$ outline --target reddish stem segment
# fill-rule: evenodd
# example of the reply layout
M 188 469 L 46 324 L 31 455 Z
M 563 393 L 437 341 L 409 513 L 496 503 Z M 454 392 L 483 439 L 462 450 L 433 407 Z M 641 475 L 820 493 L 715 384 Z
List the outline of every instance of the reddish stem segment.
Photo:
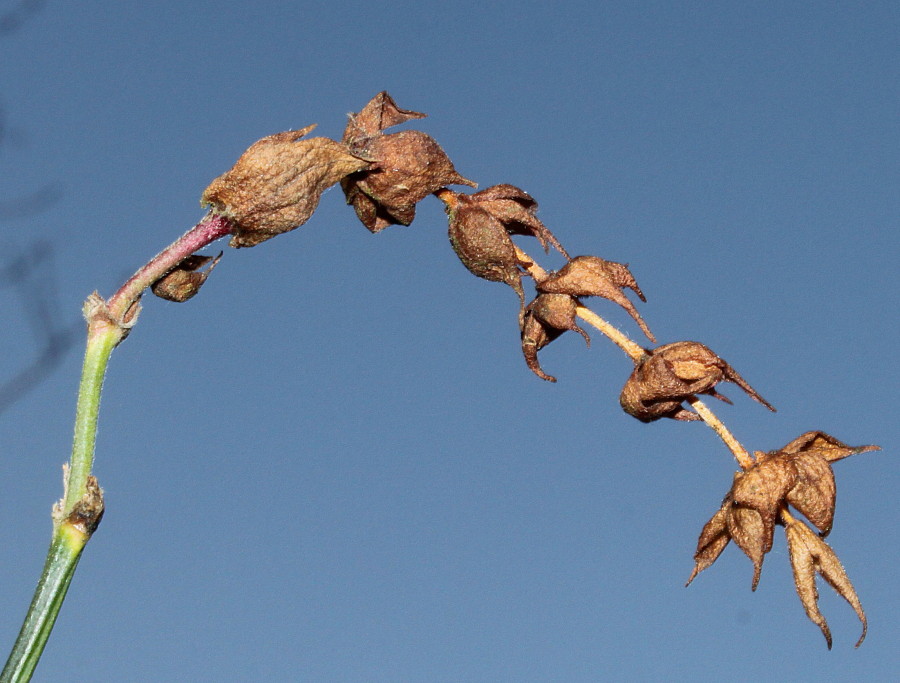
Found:
M 211 243 L 232 232 L 234 226 L 225 216 L 209 212 L 199 223 L 137 271 L 107 302 L 110 315 L 115 320 L 122 321 L 131 307 L 138 299 L 144 290 L 158 280 L 187 257 Z

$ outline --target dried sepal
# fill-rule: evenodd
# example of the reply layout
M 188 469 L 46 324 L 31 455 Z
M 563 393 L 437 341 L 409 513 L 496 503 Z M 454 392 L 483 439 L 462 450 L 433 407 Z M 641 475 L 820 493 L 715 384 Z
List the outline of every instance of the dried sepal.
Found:
M 324 137 L 300 140 L 314 128 L 315 124 L 302 129 L 278 133 L 259 140 L 246 150 L 231 169 L 214 180 L 203 193 L 200 204 L 212 206 L 214 212 L 227 218 L 236 226 L 230 244 L 234 247 L 251 247 L 282 233 L 295 229 L 307 221 L 318 205 L 322 192 L 345 176 L 368 167 L 368 160 L 350 152 L 346 145 Z
M 697 342 L 684 341 L 663 345 L 647 352 L 637 363 L 620 396 L 620 403 L 625 411 L 643 422 L 650 422 L 664 417 L 687 421 L 700 419 L 697 415 L 682 406 L 683 401 L 697 394 L 708 394 L 731 404 L 731 401 L 717 392 L 714 387 L 721 381 L 734 382 L 752 398 L 773 411 L 773 407 L 766 401 L 726 362 L 705 346 Z
M 784 453 L 802 453 L 815 452 L 820 455 L 828 462 L 834 462 L 855 454 L 872 451 L 881 449 L 876 445 L 867 445 L 852 447 L 821 431 L 809 431 L 796 438 L 779 450 Z
M 381 133 L 386 128 L 416 118 L 423 118 L 426 114 L 400 109 L 389 95 L 383 91 L 377 95 L 357 114 L 351 114 L 342 140 L 353 153 L 372 162 L 367 168 L 346 178 L 341 182 L 348 204 L 353 205 L 359 219 L 373 233 L 395 224 L 408 225 L 414 220 L 416 203 L 446 185 L 461 184 L 476 187 L 475 183 L 458 174 L 448 156 L 432 137 L 420 131 L 404 131 L 388 134 Z
M 502 223 L 509 235 L 526 235 L 536 237 L 546 253 L 551 245 L 568 259 L 568 254 L 552 233 L 535 215 L 539 205 L 531 195 L 517 187 L 509 184 L 498 184 L 467 196 L 469 200 L 477 203 Z
M 386 128 L 404 123 L 410 120 L 425 118 L 426 114 L 409 110 L 400 109 L 394 100 L 386 91 L 382 91 L 370 100 L 359 113 L 349 115 L 342 142 L 351 146 L 363 143 L 366 139 L 379 134 Z
M 168 301 L 183 302 L 194 296 L 199 290 L 221 258 L 222 252 L 214 258 L 209 256 L 197 254 L 189 256 L 161 278 L 151 285 L 151 290 L 153 294 Z M 208 264 L 210 266 L 204 270 L 199 270 Z
M 556 382 L 556 378 L 543 372 L 538 360 L 538 352 L 552 341 L 568 330 L 578 332 L 590 347 L 590 337 L 576 322 L 577 299 L 563 294 L 541 294 L 526 307 L 522 329 L 521 339 L 523 352 L 528 367 L 541 378 L 551 382 Z
M 797 472 L 792 462 L 782 458 L 766 458 L 766 454 L 756 453 L 760 459 L 749 470 L 735 474 L 731 490 L 726 499 L 728 506 L 727 516 L 729 532 L 736 543 L 755 565 L 751 588 L 755 591 L 759 581 L 764 556 L 772 549 L 775 524 L 778 522 L 780 507 L 797 479 Z
M 716 561 L 732 538 L 728 530 L 727 515 L 730 502 L 727 498 L 722 506 L 704 526 L 699 537 L 696 550 L 694 556 L 695 566 L 685 586 L 689 585 L 698 574 L 710 566 Z
M 797 593 L 809 619 L 819 627 L 825 637 L 829 650 L 832 646 L 832 639 L 828 625 L 818 606 L 818 593 L 815 581 L 818 572 L 853 608 L 862 624 L 862 633 L 855 647 L 859 647 L 865 639 L 867 630 L 867 620 L 856 592 L 836 554 L 825 542 L 803 523 L 796 520 L 791 520 L 786 523 L 786 534 Z
M 726 519 L 730 536 L 753 563 L 754 569 L 751 586 L 751 590 L 756 590 L 758 584 L 765 555 L 772 548 L 772 535 L 767 529 L 765 521 L 757 510 L 732 504 L 729 508 Z
M 625 295 L 623 289 L 630 288 L 644 303 L 646 299 L 626 264 L 606 260 L 593 256 L 578 256 L 573 258 L 564 266 L 537 284 L 538 292 L 565 293 L 574 296 L 598 296 L 610 300 L 624 308 L 635 321 L 650 340 L 656 342 L 655 338 L 633 304 Z
M 832 527 L 836 500 L 836 486 L 831 464 L 848 456 L 881 449 L 875 445 L 852 447 L 821 431 L 810 431 L 793 440 L 780 449 L 766 454 L 767 459 L 773 461 L 781 459 L 790 462 L 796 471 L 796 477 L 784 500 L 805 516 L 819 531 L 822 536 L 827 536 Z

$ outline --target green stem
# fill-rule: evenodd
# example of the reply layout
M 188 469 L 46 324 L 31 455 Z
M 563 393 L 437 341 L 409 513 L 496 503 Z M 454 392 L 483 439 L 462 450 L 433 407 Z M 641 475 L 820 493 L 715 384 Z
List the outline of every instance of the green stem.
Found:
M 56 619 L 88 536 L 74 532 L 70 525 L 66 525 L 65 530 L 61 526 L 54 535 L 40 580 L 25 621 L 5 667 L 0 675 L 0 683 L 29 681 L 39 660 Z
M 109 324 L 98 324 L 94 322 L 89 324 L 88 337 L 77 402 L 72 454 L 67 477 L 67 482 L 62 510 L 63 515 L 69 514 L 77 502 L 82 499 L 86 491 L 87 479 L 91 472 L 94 455 L 100 400 L 103 382 L 111 353 L 122 337 L 122 330 Z
M 122 336 L 122 329 L 96 317 L 89 324 L 88 338 L 78 396 L 72 457 L 65 473 L 65 496 L 54 511 L 54 532 L 47 558 L 32 601 L 16 642 L 0 677 L 0 683 L 29 681 L 54 625 L 82 551 L 102 514 L 102 497 L 94 479 L 92 491 L 90 472 L 93 459 L 97 421 L 102 385 L 111 352 Z M 86 506 L 92 518 L 85 524 Z
M 72 454 L 65 472 L 65 490 L 63 499 L 54 509 L 54 531 L 46 561 L 31 604 L 13 649 L 0 676 L 0 683 L 22 682 L 30 680 L 54 625 L 83 550 L 103 515 L 102 493 L 91 472 L 93 462 L 102 385 L 112 350 L 123 340 L 136 320 L 139 307 L 138 302 L 144 290 L 196 251 L 231 232 L 233 226 L 226 218 L 210 213 L 197 225 L 146 264 L 106 302 L 96 293 L 87 298 L 84 311 L 88 326 L 87 342 L 78 394 Z

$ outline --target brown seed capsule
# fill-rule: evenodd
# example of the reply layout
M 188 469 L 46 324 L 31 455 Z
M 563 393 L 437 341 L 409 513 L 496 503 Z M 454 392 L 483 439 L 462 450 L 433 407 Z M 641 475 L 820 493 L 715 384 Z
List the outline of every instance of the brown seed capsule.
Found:
M 705 346 L 697 342 L 684 341 L 663 345 L 651 351 L 639 361 L 624 387 L 620 397 L 620 403 L 625 411 L 641 421 L 649 422 L 665 417 L 680 420 L 698 420 L 699 416 L 681 406 L 683 401 L 697 394 L 707 394 L 728 402 L 732 402 L 717 392 L 714 387 L 723 380 L 737 384 L 752 398 L 772 410 L 776 410 L 758 394 L 731 366 Z
M 367 168 L 370 161 L 350 152 L 344 144 L 323 137 L 300 140 L 316 126 L 312 125 L 302 129 L 283 132 L 261 139 L 248 148 L 229 171 L 215 179 L 203 193 L 200 204 L 213 206 L 213 211 L 230 219 L 236 226 L 230 244 L 234 247 L 251 247 L 276 235 L 295 229 L 307 221 L 316 208 L 324 190 L 351 173 Z
M 405 131 L 389 134 L 382 134 L 383 129 L 416 118 L 423 118 L 425 114 L 399 109 L 386 91 L 377 95 L 356 115 L 351 114 L 342 140 L 353 153 L 373 162 L 367 169 L 349 176 L 341 182 L 348 204 L 353 205 L 359 219 L 371 232 L 377 232 L 392 224 L 408 225 L 414 220 L 416 203 L 446 185 L 463 184 L 475 187 L 474 183 L 458 174 L 449 158 L 433 138 L 420 131 Z
M 194 296 L 199 290 L 221 258 L 222 252 L 215 258 L 198 254 L 192 255 L 180 262 L 175 268 L 151 285 L 151 290 L 154 295 L 173 302 L 183 302 Z M 209 263 L 209 267 L 204 271 L 198 270 Z

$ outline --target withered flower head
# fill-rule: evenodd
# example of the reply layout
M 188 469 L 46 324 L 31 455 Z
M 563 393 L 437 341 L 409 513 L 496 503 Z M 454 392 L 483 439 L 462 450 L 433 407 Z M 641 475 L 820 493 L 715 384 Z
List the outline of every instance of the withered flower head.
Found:
M 831 529 L 834 515 L 836 487 L 831 463 L 856 453 L 877 450 L 878 446 L 851 447 L 820 431 L 806 432 L 781 449 L 767 453 L 756 452 L 757 462 L 746 471 L 736 473 L 733 483 L 720 508 L 704 527 L 700 535 L 694 557 L 695 565 L 687 584 L 716 560 L 732 539 L 754 564 L 752 590 L 757 587 L 765 554 L 772 548 L 775 524 L 785 525 L 797 592 L 810 619 L 821 628 L 830 649 L 831 638 L 827 625 L 818 608 L 814 574 L 819 573 L 853 606 L 863 625 L 863 633 L 857 647 L 865 636 L 866 619 L 852 585 L 833 551 L 822 539 Z M 821 532 L 818 536 L 787 512 L 791 505 Z
M 234 247 L 251 247 L 279 234 L 292 230 L 306 222 L 317 207 L 322 192 L 345 176 L 368 167 L 369 163 L 364 157 L 352 154 L 344 144 L 322 137 L 299 140 L 314 128 L 314 124 L 302 129 L 283 132 L 263 138 L 248 148 L 229 171 L 214 180 L 202 194 L 201 204 L 213 206 L 213 211 L 230 219 L 236 226 L 230 245 Z
M 602 259 L 594 256 L 578 256 L 573 258 L 564 266 L 537 284 L 538 292 L 563 293 L 575 296 L 599 296 L 612 301 L 623 307 L 631 316 L 650 340 L 656 342 L 655 338 L 631 302 L 624 294 L 624 288 L 630 288 L 642 301 L 646 300 L 634 277 L 630 272 L 627 265 Z
M 446 185 L 454 184 L 477 185 L 458 174 L 449 158 L 433 138 L 421 131 L 405 131 L 389 134 L 382 134 L 383 129 L 417 118 L 423 118 L 426 114 L 400 109 L 386 91 L 377 95 L 357 114 L 351 114 L 342 140 L 353 153 L 372 162 L 369 167 L 344 179 L 341 184 L 349 204 L 353 205 L 360 220 L 370 231 L 377 232 L 392 224 L 408 225 L 414 220 L 416 203 Z
M 199 290 L 221 258 L 222 252 L 215 258 L 198 254 L 189 256 L 161 278 L 151 285 L 151 291 L 158 297 L 175 302 L 183 302 L 194 296 Z M 199 269 L 210 263 L 207 269 L 203 271 Z
M 577 299 L 566 294 L 541 294 L 526 307 L 521 335 L 522 347 L 527 365 L 536 375 L 548 381 L 556 382 L 556 378 L 545 373 L 540 366 L 537 355 L 540 350 L 567 330 L 571 330 L 580 334 L 590 347 L 590 337 L 576 322 Z
M 756 392 L 731 366 L 700 342 L 683 341 L 667 344 L 648 351 L 646 356 L 636 363 L 636 367 L 627 381 L 620 396 L 620 403 L 625 411 L 643 422 L 649 422 L 665 417 L 686 421 L 700 419 L 697 415 L 682 406 L 683 401 L 697 394 L 708 394 L 728 403 L 732 402 L 716 391 L 715 386 L 723 380 L 737 384 L 752 398 L 771 410 L 776 410 Z

